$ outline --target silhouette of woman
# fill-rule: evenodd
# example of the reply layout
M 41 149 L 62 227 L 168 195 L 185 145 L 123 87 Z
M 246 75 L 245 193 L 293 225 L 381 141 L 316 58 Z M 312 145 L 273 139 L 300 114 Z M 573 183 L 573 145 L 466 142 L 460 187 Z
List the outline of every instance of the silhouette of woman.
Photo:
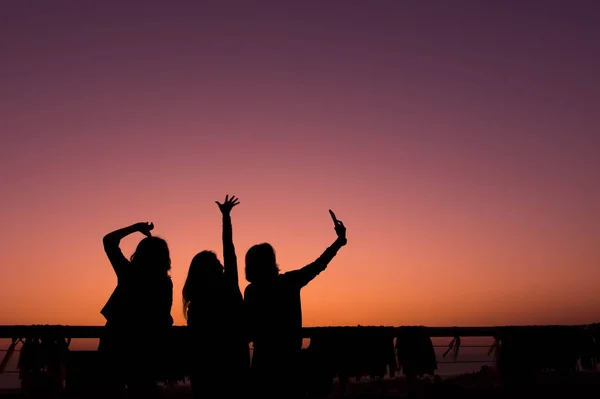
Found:
M 161 356 L 168 346 L 167 340 L 173 321 L 171 314 L 173 285 L 169 273 L 171 266 L 168 244 L 162 239 L 151 235 L 150 231 L 154 228 L 154 224 L 141 222 L 115 231 L 106 235 L 103 240 L 104 248 L 118 279 L 118 284 L 101 312 L 107 320 L 105 330 L 98 349 L 106 362 L 104 370 L 110 374 L 105 382 L 114 397 L 121 392 L 126 384 L 133 397 L 151 397 L 156 394 L 156 382 L 161 363 L 165 358 Z M 121 239 L 135 232 L 139 232 L 145 235 L 128 261 L 119 247 Z
M 239 397 L 245 385 L 250 363 L 248 341 L 244 331 L 243 300 L 238 281 L 237 259 L 232 237 L 232 227 L 230 213 L 233 207 L 239 204 L 238 199 L 227 195 L 223 203 L 216 202 L 222 214 L 222 231 L 224 267 L 220 262 L 215 253 L 211 251 L 202 251 L 193 258 L 183 290 L 183 311 L 187 320 L 190 342 L 190 353 L 192 357 L 190 364 L 190 379 L 194 397 L 199 397 L 206 393 L 211 397 L 231 398 Z
M 273 247 L 267 243 L 258 244 L 250 248 L 246 255 L 246 278 L 250 283 L 245 290 L 244 297 L 245 306 L 250 328 L 249 332 L 254 346 L 251 369 L 255 395 L 269 398 L 278 397 L 298 397 L 300 393 L 298 373 L 302 343 L 302 316 L 300 290 L 325 269 L 341 247 L 347 244 L 346 229 L 341 221 L 337 220 L 334 214 L 330 211 L 337 235 L 336 241 L 314 262 L 300 269 L 280 274 Z

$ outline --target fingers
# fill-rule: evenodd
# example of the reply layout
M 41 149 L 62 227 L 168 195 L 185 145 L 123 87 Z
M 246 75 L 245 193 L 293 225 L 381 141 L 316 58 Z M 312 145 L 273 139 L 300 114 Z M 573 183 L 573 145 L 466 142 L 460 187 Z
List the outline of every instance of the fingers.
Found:
M 140 229 L 140 232 L 147 237 L 151 237 L 151 232 L 150 232 L 154 227 L 153 223 L 147 222 L 145 222 L 144 225 L 145 225 L 144 227 Z
M 232 195 L 230 199 L 228 194 L 225 200 L 225 203 L 227 203 L 231 205 L 232 206 L 238 205 L 240 203 L 238 198 L 236 196 Z
M 239 200 L 236 196 L 227 194 L 223 203 L 216 201 L 215 202 L 219 207 L 221 211 L 222 212 L 229 213 L 233 207 L 239 204 Z

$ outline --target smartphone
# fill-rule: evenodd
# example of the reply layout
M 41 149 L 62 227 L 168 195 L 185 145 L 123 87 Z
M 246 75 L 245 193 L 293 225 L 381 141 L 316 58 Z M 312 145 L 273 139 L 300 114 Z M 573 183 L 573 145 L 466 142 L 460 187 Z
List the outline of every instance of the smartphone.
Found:
M 331 210 L 329 210 L 330 215 L 335 225 L 336 223 L 337 225 L 337 221 L 338 221 L 333 211 Z

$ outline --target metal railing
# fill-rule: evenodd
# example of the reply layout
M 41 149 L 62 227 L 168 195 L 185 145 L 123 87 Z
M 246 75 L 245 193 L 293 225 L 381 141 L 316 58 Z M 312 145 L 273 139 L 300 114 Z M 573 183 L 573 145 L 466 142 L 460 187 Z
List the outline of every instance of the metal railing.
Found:
M 387 336 L 394 337 L 407 328 L 419 328 L 432 338 L 439 337 L 496 337 L 508 330 L 513 331 L 526 330 L 563 329 L 568 330 L 583 329 L 600 324 L 600 323 L 585 325 L 539 325 L 517 326 L 473 327 L 442 327 L 408 326 L 395 327 L 383 326 L 342 326 L 320 327 L 302 327 L 302 338 L 310 338 L 323 332 L 334 333 L 342 333 L 351 330 L 353 334 L 359 333 L 372 336 Z M 104 326 L 79 326 L 57 325 L 0 325 L 0 338 L 25 338 L 37 336 L 42 331 L 46 333 L 58 333 L 66 338 L 99 338 L 104 330 Z M 173 326 L 175 331 L 188 329 L 186 326 Z
M 542 326 L 538 325 L 524 326 L 467 327 L 436 327 L 414 326 L 391 327 L 385 326 L 351 326 L 319 327 L 306 327 L 302 329 L 302 336 L 307 339 L 324 334 L 343 335 L 349 334 L 353 336 L 384 337 L 395 338 L 407 329 L 418 328 L 432 338 L 447 338 L 456 340 L 458 338 L 488 338 L 492 340 L 496 340 L 503 336 L 506 332 L 531 331 L 542 333 L 547 329 L 576 330 L 583 330 L 591 328 L 598 328 L 600 324 L 566 326 L 562 325 Z M 104 326 L 77 326 L 55 325 L 0 325 L 0 339 L 22 340 L 48 334 L 57 335 L 69 340 L 74 339 L 100 339 Z M 488 359 L 478 359 L 462 360 L 457 357 L 457 348 L 452 348 L 452 341 L 450 345 L 433 344 L 434 348 L 447 348 L 446 352 L 437 360 L 438 364 L 491 364 L 495 361 L 488 352 Z M 459 348 L 478 348 L 490 350 L 492 345 L 463 345 L 459 343 Z M 174 326 L 173 331 L 182 332 L 188 327 L 182 326 Z M 3 374 L 13 374 L 18 373 L 17 369 L 6 369 Z M 0 361 L 4 358 L 7 348 L 0 348 Z M 447 360 L 442 360 L 453 350 L 453 356 Z M 14 348 L 14 356 L 18 357 L 19 348 Z M 0 389 L 2 388 L 0 380 Z

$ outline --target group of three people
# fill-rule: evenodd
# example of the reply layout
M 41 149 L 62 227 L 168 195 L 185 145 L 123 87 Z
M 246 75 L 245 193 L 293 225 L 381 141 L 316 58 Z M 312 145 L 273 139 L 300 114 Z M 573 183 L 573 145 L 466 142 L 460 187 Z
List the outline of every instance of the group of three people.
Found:
M 213 251 L 201 251 L 192 259 L 183 291 L 183 310 L 188 326 L 187 352 L 189 356 L 189 374 L 194 396 L 237 397 L 248 391 L 264 397 L 291 397 L 299 391 L 298 367 L 302 344 L 302 319 L 300 290 L 327 267 L 340 248 L 347 243 L 345 226 L 330 210 L 337 238 L 318 259 L 303 268 L 285 273 L 280 273 L 273 247 L 267 242 L 250 247 L 245 257 L 247 286 L 243 298 L 239 286 L 237 260 L 232 235 L 231 210 L 240 203 L 235 196 L 226 196 L 224 203 L 216 202 L 222 214 L 223 265 Z M 173 284 L 169 274 L 171 267 L 169 248 L 165 240 L 151 235 L 153 223 L 138 223 L 109 233 L 103 238 L 104 248 L 118 278 L 118 284 L 102 311 L 107 321 L 104 335 L 100 341 L 99 351 L 107 362 L 110 375 L 105 382 L 110 388 L 122 390 L 126 385 L 133 396 L 148 397 L 155 393 L 157 379 L 169 365 L 166 357 L 158 354 L 176 343 L 168 342 L 173 321 L 171 314 Z M 119 247 L 120 240 L 135 232 L 146 235 L 128 261 Z M 249 342 L 253 342 L 254 352 L 250 363 Z

